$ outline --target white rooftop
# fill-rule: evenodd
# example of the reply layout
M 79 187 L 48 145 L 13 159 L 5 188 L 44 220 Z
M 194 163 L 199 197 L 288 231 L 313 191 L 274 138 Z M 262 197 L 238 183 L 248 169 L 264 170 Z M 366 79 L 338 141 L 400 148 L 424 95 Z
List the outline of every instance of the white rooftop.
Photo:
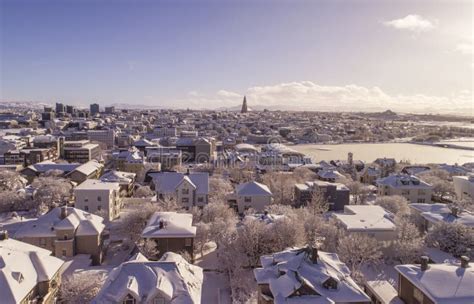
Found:
M 460 267 L 459 263 L 445 263 L 441 264 L 429 264 L 429 268 L 423 272 L 419 265 L 401 265 L 395 266 L 395 269 L 431 299 L 434 303 L 441 304 L 470 304 L 474 303 L 474 263 L 469 263 L 469 268 L 464 268 Z
M 411 203 L 410 207 L 420 212 L 420 215 L 428 221 L 432 223 L 444 222 L 449 223 L 457 223 L 469 226 L 474 228 L 474 214 L 470 212 L 462 210 L 458 211 L 456 217 L 450 208 L 446 204 L 440 203 L 429 204 L 417 203 Z
M 395 225 L 392 219 L 392 215 L 380 206 L 370 205 L 346 205 L 344 208 L 344 213 L 334 213 L 334 216 L 344 225 L 347 230 L 352 232 L 375 231 L 395 231 Z
M 88 179 L 75 188 L 75 190 L 110 190 L 108 191 L 119 190 L 120 185 L 118 184 L 120 183 L 112 182 L 106 182 L 95 179 Z
M 149 221 L 142 233 L 142 238 L 176 238 L 195 237 L 196 233 L 196 227 L 192 225 L 192 214 L 187 213 L 165 212 L 157 212 L 152 215 Z M 162 227 L 160 229 L 160 223 L 162 223 Z
M 242 196 L 269 196 L 273 195 L 269 188 L 265 185 L 254 181 L 250 182 L 249 182 L 241 184 L 236 187 L 236 194 Z

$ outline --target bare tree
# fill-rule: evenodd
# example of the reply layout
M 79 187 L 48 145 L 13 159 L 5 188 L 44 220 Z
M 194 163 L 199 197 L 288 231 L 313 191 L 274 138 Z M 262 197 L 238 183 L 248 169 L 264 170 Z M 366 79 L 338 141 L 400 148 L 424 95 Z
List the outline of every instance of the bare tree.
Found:
M 17 211 L 28 208 L 30 204 L 28 204 L 28 202 L 25 197 L 24 193 L 22 193 L 17 191 L 7 190 L 3 190 L 5 191 L 0 191 L 0 212 L 6 212 Z
M 19 173 L 15 171 L 5 170 L 1 170 L 0 173 L 0 191 L 13 190 L 17 190 L 25 187 L 27 182 Z
M 329 210 L 329 204 L 323 193 L 319 191 L 314 191 L 311 196 L 311 198 L 308 202 L 305 208 L 308 212 L 314 216 L 322 215 L 323 214 Z
M 167 195 L 162 197 L 158 200 L 158 204 L 161 210 L 164 211 L 177 211 L 183 208 L 179 205 L 178 204 L 175 198 Z
M 227 194 L 232 192 L 233 190 L 232 184 L 229 181 L 225 180 L 221 177 L 211 177 L 209 180 L 209 199 L 211 199 L 224 202 L 225 198 Z
M 289 173 L 279 172 L 270 172 L 263 175 L 262 179 L 264 184 L 268 185 L 273 194 L 274 203 L 277 204 L 289 205 L 293 203 L 293 188 L 296 183 L 296 181 L 293 175 Z
M 395 260 L 403 264 L 413 263 L 421 256 L 423 249 L 424 243 L 424 239 L 421 235 L 419 230 L 417 226 L 411 222 L 410 222 L 408 217 L 397 217 L 395 223 L 396 223 L 397 239 L 390 245 L 388 249 L 390 257 Z
M 429 231 L 426 237 L 426 241 L 429 246 L 435 247 L 452 254 L 456 257 L 463 255 L 469 254 L 471 258 L 474 258 L 474 234 L 472 228 L 462 224 L 456 223 L 455 224 L 442 222 L 435 225 L 432 230 Z
M 209 242 L 211 234 L 211 225 L 208 223 L 198 222 L 196 225 L 197 230 L 195 240 L 195 247 L 200 254 L 202 259 L 204 255 L 204 251 L 205 245 Z
M 90 303 L 93 299 L 99 292 L 102 285 L 105 280 L 105 276 L 101 275 L 91 275 L 84 272 L 82 273 L 75 274 L 68 278 L 62 281 L 60 288 L 60 302 L 74 304 Z
M 357 181 L 349 181 L 349 182 L 345 184 L 349 189 L 350 193 L 353 197 L 353 203 L 356 204 L 363 204 L 366 202 L 369 191 L 368 191 L 366 186 L 363 184 Z
M 156 193 L 148 186 L 139 186 L 134 192 L 133 197 L 138 198 L 148 198 L 153 197 Z

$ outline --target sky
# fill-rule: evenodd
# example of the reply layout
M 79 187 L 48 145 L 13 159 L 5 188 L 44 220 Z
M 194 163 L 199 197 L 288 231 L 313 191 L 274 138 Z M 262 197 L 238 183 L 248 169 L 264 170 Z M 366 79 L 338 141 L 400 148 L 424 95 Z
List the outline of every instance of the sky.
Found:
M 473 114 L 473 1 L 387 1 L 381 0 L 315 1 L 287 0 L 221 1 L 69 0 L 0 0 L 0 101 L 38 101 L 52 103 L 59 101 L 77 105 L 122 103 L 163 107 L 216 108 L 237 106 L 245 94 L 250 107 L 260 105 L 270 109 L 282 107 L 311 110 L 374 110 L 389 109 L 406 112 L 451 113 Z

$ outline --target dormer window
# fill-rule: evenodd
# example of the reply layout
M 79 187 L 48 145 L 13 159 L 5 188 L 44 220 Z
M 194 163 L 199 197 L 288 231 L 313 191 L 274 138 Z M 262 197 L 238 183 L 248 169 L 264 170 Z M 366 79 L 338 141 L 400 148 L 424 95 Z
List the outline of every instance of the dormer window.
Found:
M 127 294 L 127 296 L 123 299 L 122 304 L 135 304 L 137 303 L 136 299 L 132 296 L 133 295 Z
M 335 279 L 331 277 L 330 277 L 325 281 L 322 283 L 323 287 L 327 289 L 337 289 L 338 285 L 338 281 Z

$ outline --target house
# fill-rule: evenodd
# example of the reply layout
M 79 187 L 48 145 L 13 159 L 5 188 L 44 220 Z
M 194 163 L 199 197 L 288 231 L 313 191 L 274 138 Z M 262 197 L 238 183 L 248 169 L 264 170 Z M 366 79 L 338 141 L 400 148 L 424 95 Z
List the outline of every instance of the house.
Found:
M 309 181 L 302 184 L 296 184 L 294 188 L 295 198 L 295 202 L 297 206 L 306 205 L 310 201 L 315 193 L 321 193 L 324 199 L 328 202 L 329 206 L 329 211 L 338 211 L 343 210 L 345 206 L 349 204 L 350 196 L 350 191 L 345 185 L 338 183 L 333 183 L 322 181 L 314 180 L 316 181 Z
M 273 199 L 272 197 L 272 193 L 266 185 L 253 181 L 254 182 L 249 182 L 238 185 L 233 193 L 228 196 L 228 201 L 241 215 L 246 210 L 250 208 L 254 209 L 258 212 L 263 212 L 266 206 L 270 205 Z
M 132 193 L 136 178 L 136 174 L 135 173 L 125 172 L 113 170 L 109 170 L 104 173 L 100 178 L 101 181 L 106 182 L 110 182 L 119 183 L 121 193 L 125 193 L 125 194 L 129 195 Z
M 196 235 L 196 227 L 192 225 L 192 214 L 171 212 L 156 212 L 151 217 L 143 231 L 141 237 L 148 242 L 151 241 L 155 243 L 158 251 L 158 258 L 162 256 L 165 252 L 171 251 L 177 253 L 182 252 L 186 252 L 193 258 L 194 239 Z
M 100 163 L 96 160 L 91 160 L 77 167 L 67 174 L 66 175 L 70 180 L 78 184 L 82 183 L 83 182 L 87 179 L 95 179 L 99 178 L 102 173 L 102 171 L 104 167 L 104 165 Z
M 333 169 L 324 169 L 319 171 L 318 172 L 317 174 L 319 179 L 323 181 L 332 182 L 340 181 L 340 180 L 345 178 L 343 174 L 339 173 L 337 170 Z
M 19 230 L 15 233 L 15 238 L 21 241 L 52 251 L 53 255 L 59 257 L 71 257 L 80 254 L 87 254 L 91 256 L 94 264 L 101 264 L 103 255 L 104 230 L 105 226 L 103 223 L 104 219 L 100 217 L 76 208 L 63 206 L 64 207 L 57 207 L 33 221 L 29 221 L 22 225 Z
M 395 159 L 393 158 L 378 158 L 373 162 L 376 164 L 381 168 L 381 171 L 382 177 L 386 177 L 390 174 L 394 172 L 395 172 L 396 167 L 397 163 Z
M 106 221 L 110 221 L 118 217 L 121 208 L 120 185 L 119 183 L 109 182 L 105 182 L 94 179 L 88 179 L 74 189 L 75 203 L 75 207 L 104 217 Z
M 216 149 L 214 141 L 210 139 L 202 137 L 198 138 L 182 137 L 177 140 L 176 144 L 176 148 L 182 151 L 183 161 L 184 162 L 208 163 L 214 158 Z
M 115 165 L 118 171 L 122 171 L 134 173 L 138 173 L 144 169 L 146 161 L 143 153 L 135 149 L 124 151 L 120 151 L 118 154 L 114 155 Z
M 474 201 L 474 174 L 470 174 L 472 175 L 462 176 L 453 176 L 454 190 L 455 188 L 456 197 L 460 200 Z
M 43 303 L 50 304 L 55 303 L 61 280 L 61 271 L 64 263 L 61 259 L 51 256 L 51 252 L 47 250 L 33 245 L 9 238 L 7 231 L 0 231 L 0 302 L 6 304 L 39 303 L 38 299 Z
M 457 263 L 452 262 L 437 264 L 429 264 L 429 257 L 423 255 L 420 266 L 411 264 L 394 266 L 398 273 L 399 282 L 398 283 L 398 296 L 407 304 L 467 304 L 474 303 L 474 263 L 469 263 L 469 258 L 465 256 L 461 257 L 461 261 Z
M 374 166 L 366 166 L 356 175 L 358 175 L 358 179 L 361 183 L 368 184 L 375 184 L 376 180 L 381 177 L 381 170 L 378 168 Z
M 270 255 L 260 257 L 262 267 L 254 269 L 254 275 L 258 285 L 258 304 L 307 303 L 371 303 L 370 299 L 350 276 L 350 270 L 345 264 L 341 262 L 336 254 L 319 251 L 315 248 L 307 247 L 298 249 L 290 249 Z
M 113 269 L 97 295 L 91 304 L 126 304 L 130 303 L 171 304 L 201 304 L 201 298 L 203 279 L 203 269 L 187 262 L 178 254 L 167 251 L 159 261 L 149 261 L 140 254 L 133 260 L 128 261 Z
M 423 218 L 424 221 L 421 228 L 425 231 L 429 231 L 437 223 L 443 222 L 448 223 L 456 223 L 465 225 L 474 228 L 474 214 L 468 211 L 460 209 L 454 206 L 450 207 L 450 206 L 442 203 L 426 204 L 420 204 L 417 203 L 409 205 L 412 210 Z
M 378 190 L 377 194 L 380 196 L 395 195 L 400 195 L 404 197 L 411 203 L 430 203 L 433 191 L 433 187 L 429 184 L 423 181 L 417 177 L 412 175 L 402 174 L 394 174 L 388 176 L 384 178 L 378 179 L 376 182 Z
M 333 215 L 335 219 L 337 219 L 343 229 L 348 233 L 360 233 L 374 238 L 379 241 L 389 241 L 397 238 L 396 227 L 393 220 L 393 215 L 388 212 L 380 206 L 372 205 L 346 205 L 344 208 L 344 213 L 334 213 Z
M 418 165 L 409 165 L 411 166 L 406 166 L 402 168 L 401 172 L 405 174 L 412 175 L 418 175 L 418 174 L 427 172 L 431 170 L 432 170 L 432 168 L 428 166 Z
M 160 163 L 162 170 L 171 170 L 173 167 L 182 165 L 182 151 L 174 148 L 166 147 L 158 147 L 146 147 L 146 151 L 147 161 L 154 163 Z
M 188 209 L 194 206 L 202 207 L 208 203 L 209 187 L 209 176 L 207 172 L 184 173 L 172 172 L 161 172 L 157 173 L 149 173 L 153 181 L 157 195 L 161 198 L 170 197 L 174 199 L 179 203 L 183 205 L 183 207 Z

